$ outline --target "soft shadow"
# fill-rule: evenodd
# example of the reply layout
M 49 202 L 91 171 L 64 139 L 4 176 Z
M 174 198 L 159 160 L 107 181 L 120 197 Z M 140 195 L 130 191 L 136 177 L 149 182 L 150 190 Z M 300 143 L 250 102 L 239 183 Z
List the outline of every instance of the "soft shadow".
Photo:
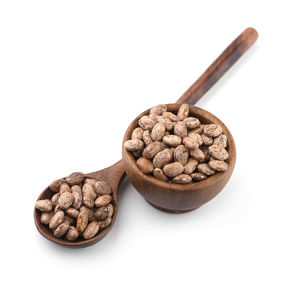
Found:
M 94 258 L 95 256 L 99 257 L 100 254 L 107 255 L 119 240 L 119 235 L 122 233 L 118 217 L 122 212 L 123 207 L 122 202 L 124 196 L 129 190 L 131 185 L 129 179 L 126 177 L 121 185 L 119 190 L 118 207 L 118 215 L 112 229 L 105 238 L 96 244 L 89 247 L 76 249 L 62 247 L 44 238 L 36 231 L 35 237 L 36 239 L 36 244 L 47 247 L 56 254 L 71 257 L 78 256 L 83 257 Z M 174 214 L 161 211 L 153 207 L 145 201 L 144 202 L 145 211 L 149 211 L 160 220 L 163 218 L 166 221 L 180 220 L 200 215 L 209 215 L 214 212 L 230 199 L 233 199 L 236 194 L 235 188 L 238 188 L 240 184 L 239 179 L 232 177 L 221 193 L 211 201 L 195 210 L 191 212 L 178 214 Z M 241 68 L 246 68 L 245 65 L 258 51 L 259 45 L 257 44 L 247 51 L 246 55 L 243 55 L 234 65 L 209 91 L 209 96 L 204 96 L 195 106 L 202 107 L 208 104 L 209 100 L 218 94 L 221 88 L 239 72 Z M 99 252 L 98 256 L 94 253 Z

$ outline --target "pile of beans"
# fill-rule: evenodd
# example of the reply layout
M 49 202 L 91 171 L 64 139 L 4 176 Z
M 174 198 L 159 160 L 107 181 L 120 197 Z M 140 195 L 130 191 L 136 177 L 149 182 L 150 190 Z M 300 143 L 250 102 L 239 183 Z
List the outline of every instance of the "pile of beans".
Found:
M 132 152 L 139 168 L 143 173 L 151 175 L 160 180 L 182 184 L 186 184 L 195 181 L 201 181 L 212 175 L 217 171 L 226 171 L 228 167 L 227 163 L 229 156 L 227 149 L 227 136 L 224 134 L 221 126 L 214 124 L 201 124 L 198 118 L 189 115 L 189 105 L 183 103 L 176 114 L 168 111 L 166 105 L 159 105 L 152 108 L 149 114 L 140 118 L 138 127 L 133 130 L 130 140 L 126 141 L 124 146 L 127 150 Z
M 111 222 L 114 210 L 112 203 L 112 191 L 110 185 L 105 182 L 90 178 L 86 178 L 84 174 L 77 172 L 72 174 L 65 179 L 54 180 L 49 187 L 53 194 L 51 199 L 38 200 L 35 206 L 41 213 L 41 223 L 48 226 L 53 232 L 53 235 L 58 238 L 64 238 L 68 240 L 73 241 L 81 238 L 85 239 L 89 239 L 93 237 L 100 231 L 106 228 Z

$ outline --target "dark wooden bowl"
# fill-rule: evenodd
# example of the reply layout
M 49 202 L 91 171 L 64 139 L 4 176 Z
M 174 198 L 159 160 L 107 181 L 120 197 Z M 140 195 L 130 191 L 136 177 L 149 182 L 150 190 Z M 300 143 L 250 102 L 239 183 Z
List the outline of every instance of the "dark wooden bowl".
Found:
M 190 105 L 190 114 L 195 117 L 197 117 L 203 124 L 212 123 L 221 125 L 228 139 L 228 144 L 229 160 L 227 161 L 228 165 L 228 170 L 224 172 L 218 172 L 204 180 L 199 182 L 194 182 L 189 184 L 183 185 L 162 181 L 157 179 L 152 176 L 142 173 L 138 167 L 135 159 L 131 152 L 127 151 L 124 147 L 124 142 L 131 138 L 132 131 L 138 126 L 138 120 L 144 115 L 149 113 L 149 110 L 146 111 L 139 115 L 129 126 L 124 136 L 122 149 L 123 163 L 125 171 L 136 190 L 153 206 L 163 211 L 174 213 L 182 213 L 194 210 L 200 206 L 213 198 L 224 188 L 231 176 L 235 165 L 236 157 L 236 150 L 234 141 L 230 132 L 223 122 L 212 114 L 200 108 Z M 181 104 L 168 104 L 168 111 L 177 112 Z

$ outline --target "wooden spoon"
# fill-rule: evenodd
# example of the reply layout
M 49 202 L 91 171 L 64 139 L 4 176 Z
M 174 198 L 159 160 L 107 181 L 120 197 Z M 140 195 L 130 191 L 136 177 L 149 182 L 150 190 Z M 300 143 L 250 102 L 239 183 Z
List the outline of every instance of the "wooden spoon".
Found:
M 180 98 L 176 103 L 183 104 L 181 103 L 195 104 L 224 74 L 256 41 L 258 34 L 256 30 L 252 28 L 248 28 L 240 34 L 222 53 L 208 68 L 199 78 Z M 36 227 L 41 234 L 48 239 L 60 245 L 75 248 L 85 247 L 94 244 L 104 238 L 111 229 L 116 218 L 118 207 L 118 190 L 123 178 L 125 177 L 125 173 L 122 161 L 121 159 L 120 161 L 105 169 L 91 173 L 86 174 L 87 177 L 92 177 L 109 183 L 112 189 L 114 212 L 111 224 L 106 228 L 98 233 L 94 238 L 86 240 L 81 239 L 74 241 L 68 241 L 64 239 L 55 238 L 49 228 L 40 222 L 40 217 L 41 213 L 35 209 L 34 212 L 34 218 Z M 51 198 L 53 193 L 48 186 L 37 199 L 44 199 Z

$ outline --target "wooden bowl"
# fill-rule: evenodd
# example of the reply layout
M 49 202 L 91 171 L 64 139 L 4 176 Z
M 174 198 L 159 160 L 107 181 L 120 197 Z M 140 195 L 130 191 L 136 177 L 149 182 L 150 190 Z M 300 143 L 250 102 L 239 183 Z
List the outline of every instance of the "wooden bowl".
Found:
M 234 141 L 230 132 L 223 122 L 212 114 L 200 108 L 190 105 L 190 115 L 198 118 L 201 122 L 206 124 L 211 123 L 218 124 L 222 127 L 224 132 L 228 139 L 228 146 L 229 158 L 227 162 L 228 164 L 228 170 L 224 172 L 217 172 L 213 175 L 202 181 L 184 185 L 167 182 L 162 181 L 153 177 L 153 176 L 142 173 L 138 167 L 135 159 L 131 152 L 127 151 L 124 147 L 124 143 L 131 138 L 132 131 L 138 126 L 138 120 L 144 115 L 149 114 L 149 110 L 146 111 L 139 115 L 129 126 L 124 136 L 122 149 L 123 163 L 126 173 L 131 182 L 138 192 L 153 206 L 160 210 L 172 213 L 182 213 L 194 210 L 196 209 L 213 198 L 224 188 L 231 176 L 235 165 L 236 157 L 236 150 Z M 176 114 L 181 104 L 167 104 L 168 110 Z

